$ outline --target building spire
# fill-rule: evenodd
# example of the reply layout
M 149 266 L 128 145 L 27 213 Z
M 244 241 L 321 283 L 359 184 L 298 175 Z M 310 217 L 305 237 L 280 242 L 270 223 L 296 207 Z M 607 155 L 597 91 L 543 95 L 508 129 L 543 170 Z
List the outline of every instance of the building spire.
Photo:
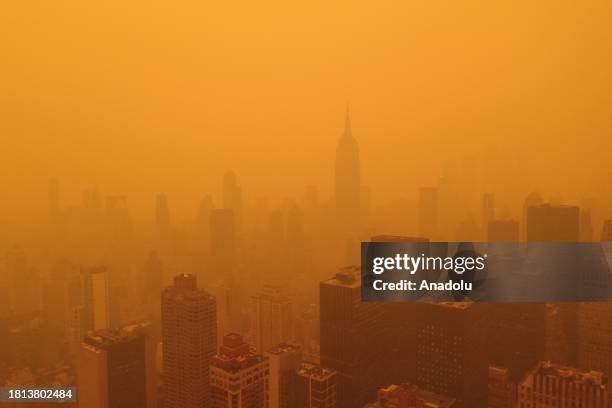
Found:
M 350 108 L 349 101 L 347 98 L 346 105 L 346 112 L 345 127 L 344 134 L 343 136 L 348 138 L 352 138 L 352 134 L 350 118 Z

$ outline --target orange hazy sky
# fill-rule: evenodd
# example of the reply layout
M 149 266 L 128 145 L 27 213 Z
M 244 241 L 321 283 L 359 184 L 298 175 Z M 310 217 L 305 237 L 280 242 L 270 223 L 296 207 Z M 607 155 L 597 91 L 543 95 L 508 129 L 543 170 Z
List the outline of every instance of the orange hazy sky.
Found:
M 96 183 L 104 194 L 127 194 L 136 212 L 153 205 L 152 194 L 166 191 L 179 212 L 193 213 L 198 198 L 210 192 L 219 200 L 222 172 L 234 168 L 247 195 L 277 198 L 300 194 L 305 184 L 318 184 L 324 197 L 332 193 L 334 149 L 343 127 L 346 99 L 350 100 L 353 132 L 360 145 L 364 182 L 372 188 L 375 201 L 414 193 L 419 185 L 433 185 L 448 162 L 473 162 L 484 157 L 482 188 L 494 190 L 506 188 L 496 180 L 496 170 L 516 173 L 517 185 L 559 194 L 610 197 L 612 130 L 612 2 L 604 0 L 564 1 L 409 0 L 364 2 L 306 1 L 109 1 L 99 2 L 34 0 L 6 2 L 0 15 L 0 181 L 2 186 L 1 219 L 43 212 L 48 177 L 61 180 L 64 204 L 77 204 L 81 190 Z

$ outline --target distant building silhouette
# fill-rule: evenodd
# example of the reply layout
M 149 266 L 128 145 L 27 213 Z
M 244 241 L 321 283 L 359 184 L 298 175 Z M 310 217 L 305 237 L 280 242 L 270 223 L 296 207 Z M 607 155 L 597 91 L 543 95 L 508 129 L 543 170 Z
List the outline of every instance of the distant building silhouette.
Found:
M 234 213 L 236 227 L 241 223 L 242 209 L 242 192 L 241 187 L 238 186 L 236 173 L 232 171 L 229 171 L 224 174 L 223 181 L 223 208 L 233 212 Z
M 352 134 L 351 125 L 348 109 L 347 110 L 344 133 L 340 139 L 336 150 L 335 171 L 335 189 L 336 217 L 340 234 L 343 240 L 356 238 L 359 231 L 360 222 L 361 184 L 361 177 L 359 147 L 355 139 Z
M 554 364 L 549 362 L 539 362 L 522 380 L 519 385 L 518 400 L 518 406 L 527 408 L 548 407 L 574 407 L 609 408 L 609 403 L 607 377 L 600 372 L 592 371 L 585 371 L 572 367 Z
M 261 293 L 251 297 L 251 329 L 255 348 L 262 352 L 268 350 L 277 345 L 292 340 L 293 332 L 293 321 L 292 304 L 289 298 L 283 294 L 281 287 L 266 285 Z
M 527 242 L 578 242 L 580 238 L 579 231 L 579 207 L 573 206 L 544 204 L 540 205 L 527 207 Z
M 512 220 L 497 220 L 493 219 L 489 221 L 487 227 L 487 242 L 519 242 L 520 237 L 519 234 L 519 225 L 518 221 Z
M 163 360 L 163 372 L 165 400 L 164 408 L 200 408 L 209 404 L 209 367 L 216 350 L 217 343 L 216 322 L 216 303 L 214 297 L 197 287 L 195 276 L 183 274 L 175 277 L 173 285 L 165 288 L 161 296 Z
M 245 343 L 243 337 L 238 334 L 232 333 L 223 337 L 223 343 L 212 360 L 210 368 L 211 388 L 211 402 L 209 406 L 213 408 L 257 408 L 266 407 L 268 399 L 269 363 L 267 358 L 257 352 L 249 344 Z
M 151 338 L 150 329 L 150 324 L 137 324 L 118 329 L 105 329 L 92 332 L 85 337 L 80 350 L 78 360 L 78 394 L 79 406 L 90 408 L 151 408 L 156 407 L 156 378 L 154 364 L 155 347 Z

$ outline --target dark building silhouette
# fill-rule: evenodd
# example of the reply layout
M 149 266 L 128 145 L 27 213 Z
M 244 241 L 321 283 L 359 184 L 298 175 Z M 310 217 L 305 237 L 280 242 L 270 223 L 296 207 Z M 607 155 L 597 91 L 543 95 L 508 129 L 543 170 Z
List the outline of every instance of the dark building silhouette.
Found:
M 156 379 L 154 365 L 155 346 L 151 340 L 150 324 L 137 324 L 118 329 L 106 329 L 92 332 L 84 338 L 79 354 L 78 365 L 78 392 L 79 406 L 91 408 L 152 408 L 156 406 Z
M 383 305 L 375 302 L 361 302 L 360 297 L 361 282 L 358 267 L 352 266 L 343 268 L 331 279 L 321 282 L 320 287 L 320 333 L 321 343 L 320 362 L 322 366 L 330 368 L 337 372 L 337 395 L 338 407 L 350 408 L 360 406 L 373 399 L 375 390 L 382 384 L 382 368 L 386 360 L 382 354 L 391 342 L 388 329 L 385 325 Z
M 488 353 L 488 363 L 508 369 L 511 380 L 517 383 L 523 375 L 545 356 L 546 334 L 546 304 L 538 302 L 510 303 L 501 302 L 493 302 L 486 305 L 487 320 L 486 343 L 486 349 Z
M 352 134 L 350 119 L 348 109 L 347 110 L 344 133 L 340 139 L 336 150 L 335 171 L 335 187 L 336 217 L 341 238 L 346 239 L 355 239 L 359 231 L 360 220 L 361 184 L 360 161 L 359 148 L 357 142 Z
M 487 242 L 519 242 L 519 225 L 518 221 L 512 220 L 489 220 L 488 224 L 487 233 Z
M 236 226 L 240 225 L 242 214 L 242 189 L 238 186 L 236 173 L 232 171 L 229 171 L 224 174 L 223 181 L 223 208 L 233 212 Z
M 487 398 L 488 369 L 487 356 L 483 351 L 485 346 L 485 336 L 483 336 L 483 328 L 485 324 L 485 310 L 481 304 L 461 302 L 443 302 L 437 303 L 423 302 L 417 304 L 416 322 L 417 342 L 416 365 L 416 384 L 422 389 L 455 398 L 455 408 L 485 407 Z
M 164 391 L 165 395 L 164 408 L 200 408 L 209 404 L 209 367 L 216 352 L 217 343 L 216 322 L 216 303 L 214 297 L 197 287 L 195 276 L 183 274 L 175 277 L 173 285 L 164 289 L 161 298 Z
M 578 242 L 580 237 L 579 230 L 579 207 L 573 206 L 544 204 L 527 207 L 527 242 Z

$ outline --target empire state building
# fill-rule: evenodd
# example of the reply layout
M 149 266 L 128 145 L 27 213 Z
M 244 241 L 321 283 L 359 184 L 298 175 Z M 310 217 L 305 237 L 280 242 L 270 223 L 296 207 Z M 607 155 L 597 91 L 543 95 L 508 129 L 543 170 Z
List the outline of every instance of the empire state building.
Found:
M 347 108 L 346 120 L 344 132 L 339 141 L 336 152 L 335 171 L 335 187 L 336 217 L 340 234 L 345 239 L 356 239 L 359 231 L 360 201 L 360 192 L 361 188 L 360 175 L 360 167 L 359 148 L 357 142 L 352 134 L 349 113 Z

